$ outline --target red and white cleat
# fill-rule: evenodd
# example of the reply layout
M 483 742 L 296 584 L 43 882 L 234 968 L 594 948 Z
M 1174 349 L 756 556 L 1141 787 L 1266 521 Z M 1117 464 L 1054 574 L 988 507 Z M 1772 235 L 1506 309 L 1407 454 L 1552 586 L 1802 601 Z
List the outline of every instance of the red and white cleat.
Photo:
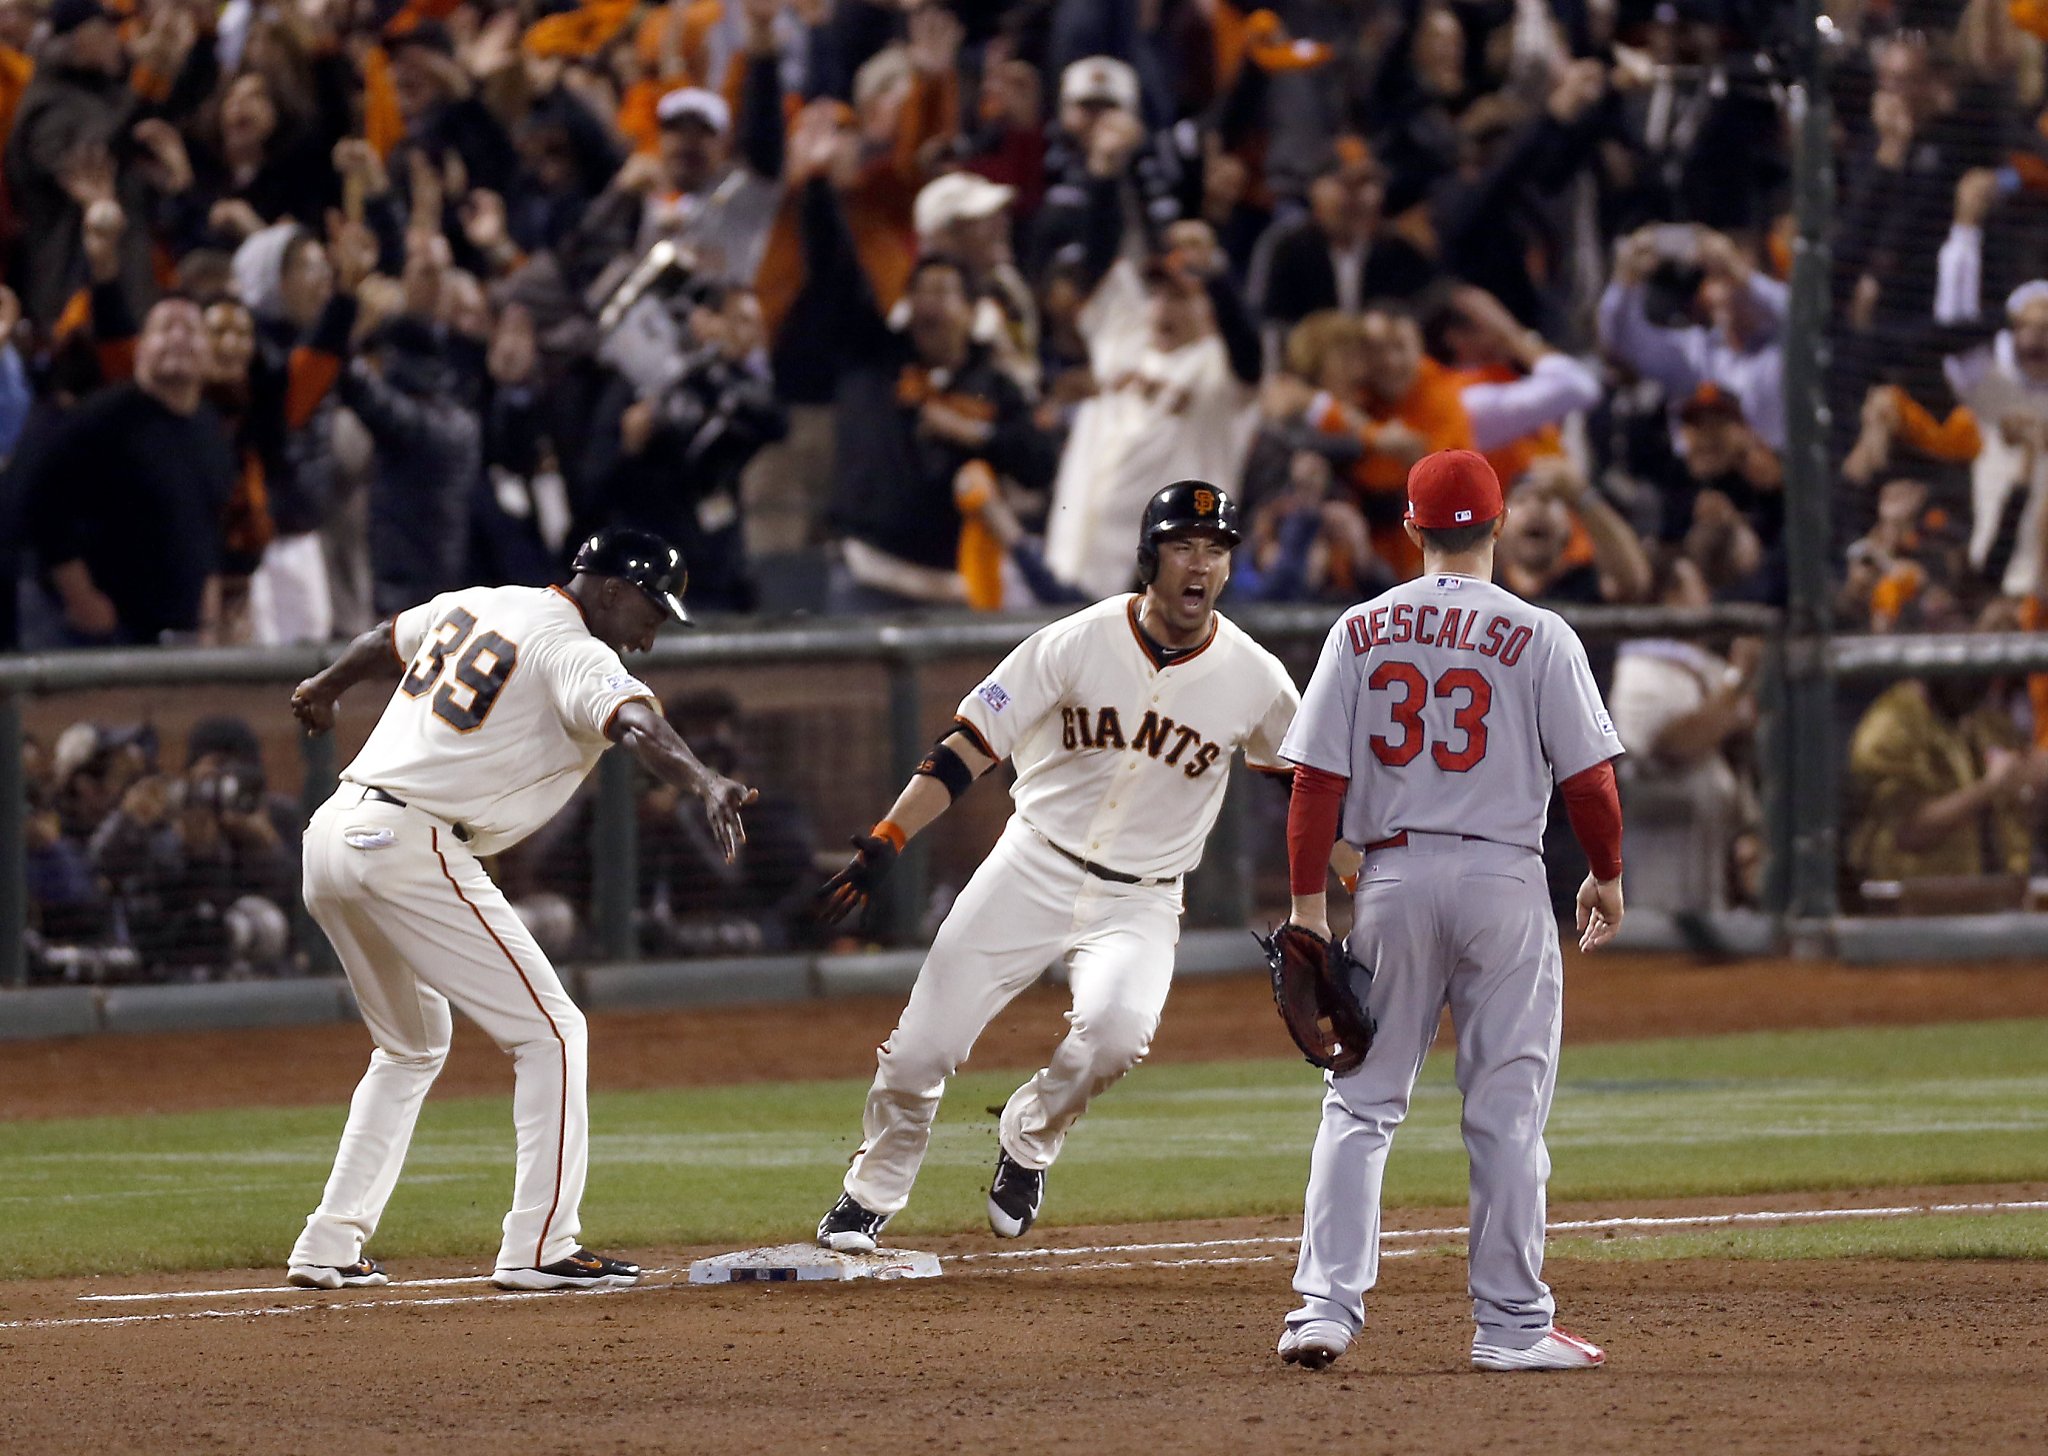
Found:
M 1471 1357 L 1474 1368 L 1491 1371 L 1568 1371 L 1600 1368 L 1605 1362 L 1605 1353 L 1601 1348 L 1554 1325 L 1538 1344 L 1523 1350 L 1475 1341 Z

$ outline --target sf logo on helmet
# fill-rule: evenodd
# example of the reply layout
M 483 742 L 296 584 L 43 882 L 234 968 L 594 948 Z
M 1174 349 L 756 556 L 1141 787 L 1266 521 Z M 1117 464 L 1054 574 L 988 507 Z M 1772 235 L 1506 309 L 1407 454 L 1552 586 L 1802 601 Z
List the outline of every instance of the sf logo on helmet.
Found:
M 1202 488 L 1194 491 L 1194 505 L 1198 515 L 1207 516 L 1215 513 L 1217 506 L 1217 495 L 1212 489 Z

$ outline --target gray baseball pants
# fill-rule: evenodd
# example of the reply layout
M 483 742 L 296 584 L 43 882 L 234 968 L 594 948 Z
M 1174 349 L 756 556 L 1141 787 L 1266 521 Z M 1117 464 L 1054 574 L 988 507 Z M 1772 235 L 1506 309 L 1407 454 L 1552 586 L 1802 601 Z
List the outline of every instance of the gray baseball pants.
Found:
M 1366 1000 L 1379 1028 L 1367 1060 L 1351 1074 L 1328 1077 L 1307 1191 L 1303 1238 L 1293 1286 L 1304 1303 L 1287 1321 L 1331 1320 L 1356 1333 L 1363 1323 L 1363 1296 L 1378 1280 L 1382 1180 L 1387 1153 L 1447 1004 L 1457 1033 L 1456 1081 L 1463 1097 L 1462 1130 L 1470 1161 L 1469 1290 L 1480 1341 L 1523 1349 L 1539 1343 L 1551 1325 L 1554 1301 L 1541 1276 L 1550 1160 L 1542 1137 L 1552 1098 L 1561 1025 L 1562 961 L 1541 858 L 1535 852 L 1460 836 L 1409 834 L 1405 846 L 1368 852 L 1359 879 L 1351 944 L 1355 956 L 1376 972 Z

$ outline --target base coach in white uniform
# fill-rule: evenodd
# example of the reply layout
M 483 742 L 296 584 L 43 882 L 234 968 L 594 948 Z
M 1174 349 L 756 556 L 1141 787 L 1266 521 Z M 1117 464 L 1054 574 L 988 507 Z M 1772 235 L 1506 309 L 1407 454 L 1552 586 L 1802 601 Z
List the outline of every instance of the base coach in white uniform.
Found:
M 1157 492 L 1144 512 L 1138 556 L 1143 593 L 1116 596 L 1043 628 L 1017 647 L 962 703 L 956 721 L 843 871 L 825 886 L 825 914 L 836 919 L 864 902 L 907 839 L 935 820 L 974 779 L 1008 756 L 1016 764 L 1015 811 L 997 845 L 960 894 L 934 941 L 898 1025 L 882 1047 L 863 1119 L 864 1141 L 816 1237 L 826 1248 L 871 1251 L 882 1228 L 908 1201 L 945 1085 L 989 1021 L 1057 959 L 1065 958 L 1073 994 L 1070 1029 L 1049 1062 L 1011 1096 L 999 1123 L 1000 1152 L 987 1203 L 990 1226 L 1002 1238 L 1023 1235 L 1039 1213 L 1045 1174 L 1086 1105 L 1145 1056 L 1168 992 L 1179 931 L 1182 877 L 1197 865 L 1224 796 L 1231 756 L 1241 748 L 1252 766 L 1286 773 L 1278 751 L 1300 698 L 1282 664 L 1214 610 L 1240 536 L 1235 505 L 1214 485 L 1184 480 Z
M 739 812 L 753 792 L 703 767 L 663 717 L 653 694 L 623 667 L 617 649 L 651 647 L 658 625 L 670 616 L 686 623 L 683 564 L 673 547 L 644 531 L 608 530 L 581 548 L 569 588 L 477 588 L 447 593 L 371 629 L 293 693 L 292 710 L 312 733 L 331 729 L 339 696 L 357 682 L 403 675 L 370 738 L 304 832 L 304 902 L 338 954 L 376 1049 L 356 1091 L 328 1185 L 289 1257 L 291 1284 L 328 1289 L 385 1284 L 384 1271 L 363 1253 L 398 1179 L 420 1107 L 449 1050 L 453 1004 L 514 1058 L 517 1173 L 492 1282 L 509 1289 L 591 1288 L 633 1283 L 638 1267 L 584 1250 L 577 1235 L 587 1156 L 585 1021 L 545 956 L 478 860 L 521 841 L 558 811 L 612 742 L 623 744 L 660 780 L 698 794 L 729 858 L 743 837 Z

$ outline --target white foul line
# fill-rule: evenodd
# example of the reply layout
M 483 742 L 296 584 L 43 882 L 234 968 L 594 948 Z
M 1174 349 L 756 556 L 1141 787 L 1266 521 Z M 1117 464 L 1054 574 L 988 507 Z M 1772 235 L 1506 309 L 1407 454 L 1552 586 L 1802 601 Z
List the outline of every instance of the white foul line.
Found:
M 1708 1215 L 1674 1216 L 1624 1216 L 1548 1223 L 1548 1233 L 1586 1232 L 1613 1229 L 1652 1229 L 1729 1226 L 1743 1224 L 1896 1217 L 1915 1215 L 2048 1210 L 2048 1200 L 1776 1211 L 1764 1210 Z M 1298 1244 L 1298 1235 L 1275 1235 L 1216 1240 L 1043 1248 L 971 1253 L 951 1257 L 951 1263 L 987 1260 L 1022 1260 L 1162 1250 L 1190 1250 L 1275 1244 Z M 1412 1230 L 1382 1230 L 1382 1241 L 1462 1237 L 1469 1235 L 1468 1225 Z
M 280 1287 L 78 1296 L 82 1300 L 150 1300 L 285 1294 L 306 1297 L 291 1304 L 248 1308 L 0 1321 L 0 1330 L 60 1328 L 242 1318 L 398 1307 L 434 1307 L 553 1298 L 565 1294 L 619 1294 L 676 1288 L 672 1283 L 577 1291 L 519 1291 L 469 1295 L 331 1300 L 314 1297 L 319 1292 Z M 1719 1227 L 1756 1224 L 2048 1210 L 2047 1200 L 1795 1210 L 1760 1210 L 1685 1216 L 1626 1216 L 1552 1222 L 1551 1233 Z M 1029 1249 L 946 1256 L 953 1265 L 988 1260 L 1057 1260 L 1089 1255 L 1139 1254 L 1298 1243 L 1294 1235 Z M 1067 1272 L 1110 1269 L 1200 1267 L 1279 1262 L 1288 1256 L 1275 1254 L 1210 1257 L 998 1265 L 989 1272 Z M 1458 1237 L 1470 1232 L 1465 1225 L 1430 1229 L 1383 1231 L 1382 1242 Z M 431 1288 L 482 1282 L 480 1277 L 456 1277 L 391 1282 L 390 1289 Z M 1419 1256 L 1423 1249 L 1388 1249 L 1382 1259 Z M 674 1273 L 669 1269 L 652 1269 L 649 1274 Z

